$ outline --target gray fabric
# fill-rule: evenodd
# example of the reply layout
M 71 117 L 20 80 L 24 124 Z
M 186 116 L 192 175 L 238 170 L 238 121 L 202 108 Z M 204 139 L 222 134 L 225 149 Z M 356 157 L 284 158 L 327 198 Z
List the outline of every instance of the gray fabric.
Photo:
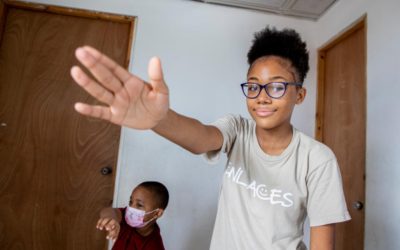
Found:
M 223 133 L 224 142 L 220 151 L 207 152 L 206 157 L 211 162 L 217 160 L 221 152 L 227 153 L 228 160 L 223 178 L 216 220 L 210 250 L 266 250 L 280 249 L 284 250 L 299 249 L 306 249 L 303 239 L 303 224 L 308 213 L 311 226 L 315 226 L 345 221 L 350 219 L 344 198 L 340 173 L 335 156 L 329 148 L 306 135 L 294 129 L 291 142 L 281 155 L 277 156 L 268 155 L 262 151 L 258 143 L 255 132 L 255 122 L 238 116 L 229 115 L 219 120 L 213 124 Z

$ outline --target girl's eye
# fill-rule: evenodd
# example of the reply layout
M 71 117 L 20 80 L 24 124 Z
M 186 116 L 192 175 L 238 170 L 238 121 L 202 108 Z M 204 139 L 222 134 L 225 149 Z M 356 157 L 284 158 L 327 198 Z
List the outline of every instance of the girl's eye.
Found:
M 280 92 L 285 90 L 285 85 L 280 83 L 273 83 L 268 86 L 271 91 L 276 92 Z
M 258 85 L 252 84 L 251 83 L 248 87 L 248 91 L 257 91 L 258 89 Z
M 276 86 L 272 89 L 276 92 L 283 91 L 284 89 L 284 87 L 280 86 Z

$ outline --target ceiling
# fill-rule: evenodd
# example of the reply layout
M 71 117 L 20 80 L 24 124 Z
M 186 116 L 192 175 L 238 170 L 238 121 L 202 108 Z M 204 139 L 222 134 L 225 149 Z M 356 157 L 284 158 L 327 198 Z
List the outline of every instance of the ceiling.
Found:
M 193 0 L 198 2 L 217 4 L 230 6 L 248 9 L 252 9 L 272 13 L 283 15 L 299 17 L 315 20 L 322 16 L 325 12 L 336 0 Z

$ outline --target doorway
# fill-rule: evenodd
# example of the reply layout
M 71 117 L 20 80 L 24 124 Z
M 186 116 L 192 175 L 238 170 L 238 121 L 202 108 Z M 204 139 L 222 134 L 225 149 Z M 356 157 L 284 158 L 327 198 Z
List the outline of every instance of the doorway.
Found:
M 120 64 L 128 68 L 135 18 L 131 17 L 37 4 L 0 0 L 0 183 L 0 244 L 2 249 L 77 249 L 106 249 L 107 244 L 104 233 L 95 229 L 100 209 L 112 204 L 119 143 L 120 127 L 109 123 L 82 116 L 75 112 L 73 106 L 75 102 L 80 101 L 95 104 L 94 100 L 74 83 L 69 73 L 71 66 L 78 63 L 74 56 L 74 50 L 81 45 L 91 45 L 109 55 Z
M 352 220 L 344 223 L 336 224 L 336 249 L 345 250 L 364 250 L 365 184 L 366 130 L 366 31 L 366 16 L 358 21 L 323 47 L 318 52 L 318 80 L 316 126 L 316 138 L 330 147 L 336 155 L 341 170 L 346 201 Z

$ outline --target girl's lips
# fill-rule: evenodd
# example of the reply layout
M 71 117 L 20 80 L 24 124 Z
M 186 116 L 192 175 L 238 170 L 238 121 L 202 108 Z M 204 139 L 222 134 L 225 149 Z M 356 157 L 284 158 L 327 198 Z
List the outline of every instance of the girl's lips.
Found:
M 257 116 L 266 117 L 273 115 L 273 114 L 275 111 L 276 110 L 266 109 L 255 109 L 255 111 L 257 115 Z

